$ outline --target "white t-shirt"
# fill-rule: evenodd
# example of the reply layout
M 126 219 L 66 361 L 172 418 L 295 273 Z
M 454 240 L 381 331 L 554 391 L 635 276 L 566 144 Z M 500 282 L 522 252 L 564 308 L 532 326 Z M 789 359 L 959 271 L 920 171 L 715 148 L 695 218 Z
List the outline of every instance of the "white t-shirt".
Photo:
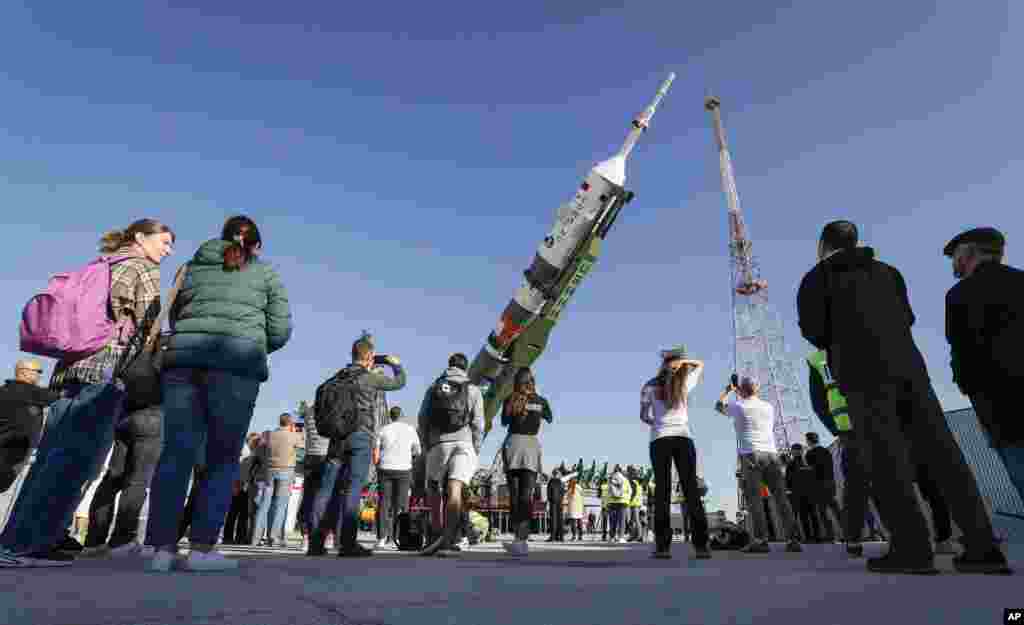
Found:
M 670 409 L 666 403 L 656 397 L 657 386 L 648 383 L 643 388 L 641 394 L 641 403 L 645 408 L 652 419 L 650 440 L 672 436 L 691 437 L 691 432 L 689 426 L 688 411 L 686 403 L 678 407 Z M 703 367 L 697 369 L 689 375 L 686 381 L 685 391 L 688 396 L 700 379 Z
M 775 415 L 773 406 L 767 402 L 756 397 L 731 401 L 728 406 L 727 413 L 734 421 L 737 443 L 737 450 L 739 454 L 749 454 L 755 452 L 777 453 L 774 432 L 774 423 Z
M 410 425 L 399 421 L 388 424 L 379 431 L 377 437 L 377 447 L 380 451 L 380 460 L 379 469 L 391 471 L 408 471 L 412 469 L 412 456 L 420 454 L 421 449 L 418 431 Z

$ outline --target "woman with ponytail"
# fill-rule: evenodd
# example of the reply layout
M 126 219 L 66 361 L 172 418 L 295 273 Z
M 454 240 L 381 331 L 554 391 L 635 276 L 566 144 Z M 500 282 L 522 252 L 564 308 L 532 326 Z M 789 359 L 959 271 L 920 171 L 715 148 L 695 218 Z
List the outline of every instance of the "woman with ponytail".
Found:
M 512 555 L 525 556 L 528 552 L 528 542 L 532 512 L 532 498 L 538 475 L 542 470 L 542 454 L 538 436 L 542 420 L 552 423 L 553 419 L 548 401 L 537 393 L 534 377 L 529 367 L 522 367 L 515 374 L 513 391 L 503 404 L 501 423 L 508 428 L 508 434 L 503 444 L 502 449 L 510 500 L 511 514 L 515 536 L 514 541 L 504 543 L 505 550 Z
M 100 241 L 100 253 L 110 261 L 110 310 L 113 314 L 114 333 L 110 342 L 98 352 L 81 359 L 57 363 L 49 388 L 62 396 L 50 408 L 44 434 L 37 451 L 37 459 L 30 470 L 0 541 L 0 567 L 69 565 L 74 558 L 52 549 L 70 523 L 85 482 L 99 472 L 114 440 L 115 428 L 122 419 L 126 394 L 122 383 L 116 379 L 141 344 L 134 338 L 146 336 L 160 313 L 160 262 L 172 251 L 175 235 L 167 226 L 153 219 L 140 219 L 122 230 L 107 232 Z
M 259 259 L 262 241 L 258 227 L 249 217 L 237 216 L 226 221 L 219 239 L 206 241 L 182 270 L 181 286 L 170 313 L 171 332 L 163 358 L 164 448 L 155 474 L 151 494 L 147 543 L 158 549 L 149 570 L 166 571 L 172 567 L 177 549 L 177 532 L 190 477 L 200 443 L 205 440 L 206 470 L 195 500 L 190 534 L 191 554 L 180 566 L 188 570 L 223 570 L 237 568 L 237 561 L 226 559 L 214 549 L 232 498 L 232 484 L 238 477 L 240 452 L 251 420 L 260 384 L 269 378 L 268 355 L 284 347 L 292 333 L 291 311 L 285 290 L 277 271 Z
M 670 522 L 671 468 L 674 462 L 686 502 L 686 510 L 693 533 L 693 544 L 697 558 L 709 558 L 707 520 L 697 483 L 696 450 L 690 433 L 688 411 L 688 396 L 699 381 L 703 368 L 702 361 L 686 359 L 686 349 L 682 346 L 661 352 L 662 363 L 658 375 L 642 386 L 640 420 L 650 426 L 650 452 L 655 484 L 654 507 L 654 523 L 656 547 L 653 558 L 671 559 L 672 530 Z

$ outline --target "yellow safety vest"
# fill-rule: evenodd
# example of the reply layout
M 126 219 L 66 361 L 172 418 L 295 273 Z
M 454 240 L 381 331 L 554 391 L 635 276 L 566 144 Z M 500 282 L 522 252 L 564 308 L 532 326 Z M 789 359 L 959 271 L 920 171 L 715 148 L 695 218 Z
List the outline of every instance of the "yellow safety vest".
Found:
M 827 363 L 827 356 L 825 350 L 818 350 L 807 356 L 807 361 L 812 370 L 817 373 L 825 387 L 829 413 L 839 431 L 851 431 L 851 426 L 846 399 L 840 391 L 837 384 L 831 375 L 830 369 Z

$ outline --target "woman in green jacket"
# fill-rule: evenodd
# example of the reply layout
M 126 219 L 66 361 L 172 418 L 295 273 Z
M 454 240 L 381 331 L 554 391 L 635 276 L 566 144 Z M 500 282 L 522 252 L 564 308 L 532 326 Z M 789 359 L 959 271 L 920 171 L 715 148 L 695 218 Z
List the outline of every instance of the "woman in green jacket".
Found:
M 284 347 L 292 332 L 290 305 L 278 272 L 258 258 L 262 240 L 256 224 L 249 217 L 239 216 L 227 220 L 220 239 L 204 242 L 186 267 L 180 290 L 170 312 L 171 334 L 163 359 L 164 446 L 152 485 L 147 543 L 158 549 L 149 569 L 164 572 L 171 568 L 176 550 L 178 524 L 197 447 L 204 438 L 206 446 L 206 475 L 196 500 L 190 535 L 192 551 L 183 568 L 190 570 L 220 570 L 236 568 L 238 563 L 213 551 L 231 500 L 231 484 L 238 478 L 240 452 L 249 426 L 260 384 L 268 379 L 267 355 Z

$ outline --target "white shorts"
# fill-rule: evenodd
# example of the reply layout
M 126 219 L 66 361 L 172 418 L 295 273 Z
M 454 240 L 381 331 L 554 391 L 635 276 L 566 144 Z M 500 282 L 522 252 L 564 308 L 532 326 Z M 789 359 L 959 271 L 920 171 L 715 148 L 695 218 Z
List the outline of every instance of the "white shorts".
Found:
M 478 457 L 471 442 L 465 441 L 439 443 L 428 451 L 426 462 L 427 481 L 439 487 L 447 480 L 456 480 L 466 484 L 470 483 L 478 467 Z

